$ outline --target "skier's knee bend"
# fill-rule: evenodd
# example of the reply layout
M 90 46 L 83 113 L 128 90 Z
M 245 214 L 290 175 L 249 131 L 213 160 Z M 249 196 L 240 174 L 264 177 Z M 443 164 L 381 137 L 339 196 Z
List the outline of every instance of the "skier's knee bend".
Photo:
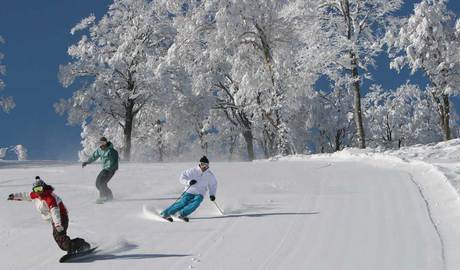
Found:
M 69 237 L 66 235 L 61 235 L 57 237 L 56 241 L 60 249 L 64 251 L 70 251 L 72 247 L 71 241 Z

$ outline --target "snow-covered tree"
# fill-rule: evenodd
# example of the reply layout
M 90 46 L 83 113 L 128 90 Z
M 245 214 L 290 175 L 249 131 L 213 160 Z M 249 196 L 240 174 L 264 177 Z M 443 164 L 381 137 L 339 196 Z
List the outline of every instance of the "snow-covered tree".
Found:
M 374 59 L 381 50 L 379 46 L 391 13 L 400 8 L 402 0 L 320 0 L 320 19 L 322 22 L 322 29 L 326 32 L 328 37 L 320 46 L 331 52 L 332 58 L 324 59 L 330 65 L 327 67 L 333 71 L 340 70 L 344 72 L 343 76 L 348 79 L 346 86 L 351 87 L 354 99 L 353 104 L 354 111 L 353 115 L 354 117 L 359 145 L 360 148 L 365 148 L 365 131 L 363 123 L 361 104 L 361 83 L 365 78 L 369 78 L 368 67 L 375 64 Z M 327 71 L 323 72 L 328 75 L 331 71 Z
M 28 159 L 27 149 L 22 145 L 14 145 L 16 146 L 4 147 L 0 147 L 0 160 L 4 158 L 5 158 L 8 152 L 13 152 L 16 154 L 17 158 L 17 160 L 23 161 Z
M 209 140 L 208 137 L 212 129 L 212 125 L 209 121 L 209 111 L 212 104 L 207 95 L 191 95 L 180 99 L 176 102 L 174 107 L 176 112 L 174 117 L 181 117 L 189 123 L 183 126 L 191 132 L 192 139 L 194 136 L 199 143 L 202 155 L 208 155 Z
M 65 87 L 76 84 L 80 87 L 73 97 L 56 105 L 58 111 L 67 113 L 69 122 L 82 125 L 82 157 L 93 152 L 100 135 L 107 136 L 117 146 L 122 146 L 125 158 L 161 161 L 173 158 L 185 159 L 200 154 L 231 158 L 236 156 L 251 160 L 262 154 L 266 157 L 311 151 L 330 152 L 339 150 L 358 142 L 358 146 L 364 148 L 367 140 L 369 145 L 394 147 L 435 140 L 435 129 L 427 124 L 436 103 L 415 86 L 405 85 L 393 91 L 384 91 L 376 86 L 363 100 L 361 93 L 363 80 L 371 78 L 368 68 L 375 65 L 375 58 L 382 50 L 382 38 L 391 20 L 391 13 L 400 7 L 402 0 L 325 0 L 313 1 L 295 0 L 289 1 L 267 0 L 180 0 L 160 1 L 138 0 L 115 0 L 104 17 L 98 21 L 93 16 L 83 19 L 71 32 L 82 31 L 81 40 L 67 50 L 73 58 L 72 62 L 60 68 L 60 80 Z M 457 45 L 448 56 L 451 67 L 460 54 Z M 331 82 L 329 86 L 324 89 L 318 78 Z M 457 38 L 459 31 L 452 30 L 451 34 Z M 450 76 L 453 87 L 457 77 Z M 392 50 L 399 53 L 400 49 L 392 45 Z
M 4 148 L 0 147 L 0 159 L 3 159 L 6 155 L 8 148 L 2 147 Z
M 139 113 L 136 130 L 138 134 L 133 148 L 136 155 L 136 159 L 143 160 L 153 160 L 161 162 L 165 160 L 168 154 L 168 141 L 166 140 L 168 133 L 167 126 L 164 120 L 162 120 L 163 115 L 158 112 L 154 107 L 147 106 Z
M 299 58 L 299 52 L 310 45 L 315 28 L 306 23 L 310 20 L 301 16 L 309 10 L 306 3 L 301 4 L 278 1 L 262 0 L 254 1 L 227 1 L 206 1 L 200 5 L 199 1 L 187 1 L 187 6 L 192 7 L 185 17 L 175 18 L 179 32 L 173 56 L 178 58 L 192 78 L 193 90 L 210 91 L 215 96 L 217 102 L 214 108 L 220 110 L 227 120 L 241 132 L 246 142 L 248 157 L 251 161 L 254 155 L 254 139 L 260 142 L 267 157 L 277 154 L 294 153 L 293 142 L 289 129 L 291 102 L 296 99 L 299 90 L 315 82 L 306 76 L 302 78 L 307 68 L 301 64 L 312 60 L 306 57 L 306 52 Z M 184 1 L 176 1 L 175 9 L 182 9 Z M 294 82 L 294 76 L 299 80 Z
M 437 105 L 437 111 L 442 129 L 444 140 L 448 140 L 452 137 L 450 124 L 451 120 L 452 108 L 450 97 L 459 94 L 460 88 L 460 20 L 455 24 L 455 15 L 447 9 L 447 0 L 424 0 L 420 3 L 415 5 L 414 13 L 407 18 L 403 18 L 396 22 L 394 28 L 386 34 L 386 38 L 390 55 L 393 59 L 391 66 L 399 71 L 406 65 L 410 67 L 412 71 L 421 70 L 431 82 L 430 92 Z
M 3 111 L 8 112 L 15 107 L 15 103 L 12 97 L 2 96 L 0 94 L 0 107 Z M 6 71 L 6 70 L 5 66 L 1 64 L 3 57 L 4 59 L 4 55 L 0 52 L 0 76 L 1 76 L 5 75 Z M 5 85 L 4 81 L 0 78 L 0 91 L 2 91 L 5 86 Z M 4 43 L 4 40 L 1 35 L 0 38 L 0 44 Z
M 16 152 L 17 158 L 18 160 L 23 161 L 28 159 L 27 149 L 22 145 L 16 145 L 14 148 L 15 154 Z
M 353 110 L 352 101 L 353 97 L 349 88 L 344 87 L 336 81 L 331 84 L 332 90 L 328 91 L 324 90 L 319 90 L 311 96 L 311 101 L 308 103 L 310 112 L 306 126 L 307 126 L 309 140 L 313 142 L 316 147 L 316 152 L 333 152 L 341 150 L 346 146 L 350 146 L 355 132 L 353 121 Z
M 428 143 L 440 140 L 440 127 L 432 123 L 436 121 L 436 109 L 432 99 L 426 91 L 421 90 L 418 86 L 406 83 L 395 90 L 389 91 L 385 91 L 379 86 L 374 85 L 364 99 L 364 113 L 368 130 L 370 144 L 374 146 L 383 146 L 389 148 L 398 148 L 419 143 Z
M 215 109 L 220 110 L 225 116 L 227 121 L 236 129 L 240 131 L 246 143 L 248 159 L 250 161 L 254 160 L 255 156 L 254 151 L 254 147 L 253 122 L 253 114 L 251 111 L 251 105 L 249 100 L 240 97 L 241 93 L 238 83 L 234 82 L 227 74 L 227 80 L 218 82 L 215 87 L 218 88 L 216 100 Z M 229 135 L 235 140 L 234 136 Z
M 244 138 L 239 127 L 233 122 L 228 120 L 228 117 L 221 109 L 211 110 L 210 121 L 214 127 L 217 132 L 213 132 L 210 137 L 210 142 L 211 148 L 217 156 L 221 157 L 230 161 L 236 158 L 236 159 L 251 160 L 251 157 L 248 155 L 252 152 L 248 151 L 248 145 L 255 146 L 252 140 L 249 145 Z M 255 155 L 255 149 L 251 149 L 254 151 L 251 153 Z
M 170 94 L 165 98 L 169 101 L 163 110 L 166 123 L 171 132 L 171 128 L 175 130 L 170 135 L 174 134 L 183 143 L 179 144 L 183 146 L 190 145 L 185 147 L 196 154 L 208 154 L 208 135 L 212 126 L 209 120 L 210 109 L 213 103 L 213 99 L 208 91 L 210 86 L 206 84 L 207 80 L 205 71 L 199 64 L 193 65 L 188 65 L 191 57 L 186 54 L 178 53 L 175 46 L 179 44 L 181 47 L 180 38 L 178 38 L 175 45 L 170 48 L 168 57 L 166 57 L 164 63 L 159 67 L 158 72 L 160 79 L 161 88 L 166 90 Z M 194 81 L 191 77 L 196 76 Z M 176 25 L 176 29 L 181 29 Z
M 184 1 L 171 1 L 169 7 L 174 14 L 180 14 L 175 17 L 175 24 L 179 32 L 176 38 L 176 44 L 171 48 L 169 56 L 169 62 L 171 66 L 176 65 L 184 66 L 184 74 L 177 73 L 176 80 L 183 76 L 190 76 L 190 89 L 178 89 L 178 100 L 194 99 L 198 96 L 205 97 L 212 97 L 206 100 L 210 103 L 205 107 L 220 110 L 225 114 L 228 107 L 224 105 L 224 101 L 228 96 L 226 90 L 230 87 L 234 88 L 234 84 L 231 80 L 231 58 L 227 59 L 230 55 L 228 51 L 232 51 L 234 47 L 228 47 L 227 50 L 223 50 L 222 43 L 217 38 L 217 26 L 215 18 L 220 4 L 216 1 L 210 1 L 206 3 L 187 3 L 188 9 L 184 14 L 181 14 Z M 252 149 L 253 141 L 250 128 L 247 128 L 250 123 L 245 126 L 235 126 L 236 129 L 240 130 L 246 135 L 250 161 L 255 157 Z M 198 124 L 196 125 L 196 135 L 198 138 L 203 137 Z M 239 104 L 240 112 L 244 111 L 244 105 L 247 103 Z M 187 110 L 183 101 L 178 107 Z M 233 121 L 224 117 L 218 119 L 228 121 Z M 193 111 L 202 110 L 206 108 L 195 108 Z M 217 99 L 218 106 L 214 105 Z M 241 124 L 240 121 L 235 124 Z M 172 6 L 173 2 L 177 3 Z
M 98 128 L 100 135 L 109 129 L 113 132 L 121 132 L 123 137 L 122 145 L 124 158 L 129 160 L 131 156 L 131 148 L 136 118 L 145 105 L 152 100 L 161 100 L 162 90 L 156 82 L 155 71 L 161 62 L 161 58 L 172 44 L 176 32 L 171 26 L 171 18 L 154 2 L 143 0 L 114 0 L 105 16 L 97 22 L 94 15 L 85 18 L 71 30 L 72 35 L 78 31 L 86 30 L 88 34 L 83 34 L 79 42 L 68 49 L 68 53 L 74 60 L 70 63 L 60 67 L 60 81 L 66 88 L 77 80 L 81 81 L 83 86 L 68 100 L 63 100 L 54 106 L 59 113 L 67 112 L 69 122 L 73 124 L 81 123 L 90 118 L 92 128 Z M 110 138 L 119 137 L 121 134 L 106 134 Z
M 289 130 L 289 91 L 288 78 L 291 72 L 295 67 L 295 54 L 301 42 L 297 38 L 293 30 L 297 28 L 295 17 L 284 15 L 290 11 L 287 1 L 259 0 L 257 1 L 232 1 L 228 4 L 220 7 L 220 11 L 216 14 L 217 36 L 224 41 L 224 46 L 233 46 L 233 56 L 232 63 L 234 80 L 239 81 L 238 87 L 248 93 L 243 98 L 250 97 L 258 106 L 254 108 L 258 126 L 261 130 L 261 136 L 262 144 L 270 156 L 276 154 L 289 154 L 295 152 Z

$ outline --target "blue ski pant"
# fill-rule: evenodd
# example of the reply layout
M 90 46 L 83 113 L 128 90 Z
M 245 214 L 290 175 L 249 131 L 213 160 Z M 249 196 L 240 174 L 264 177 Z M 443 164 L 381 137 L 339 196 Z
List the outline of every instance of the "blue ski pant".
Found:
M 185 193 L 179 200 L 170 206 L 161 213 L 162 216 L 170 216 L 178 212 L 182 216 L 188 216 L 198 208 L 200 204 L 203 200 L 203 196 L 201 194 L 197 194 Z

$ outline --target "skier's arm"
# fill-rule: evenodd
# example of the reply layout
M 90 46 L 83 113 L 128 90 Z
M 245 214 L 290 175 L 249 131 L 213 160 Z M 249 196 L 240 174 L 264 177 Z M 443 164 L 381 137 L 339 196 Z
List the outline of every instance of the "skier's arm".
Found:
M 61 216 L 59 207 L 57 206 L 52 208 L 51 207 L 50 211 L 53 223 L 55 227 L 59 232 L 61 230 L 58 228 L 62 228 L 61 220 Z
M 61 222 L 61 215 L 59 207 L 56 201 L 53 197 L 51 197 L 45 200 L 50 210 L 52 221 L 54 225 L 54 226 L 57 230 L 58 231 L 62 231 L 63 229 Z
M 211 175 L 209 183 L 208 182 L 209 195 L 215 197 L 217 189 L 217 181 L 215 176 L 211 173 Z
M 180 183 L 184 185 L 190 185 L 190 181 L 193 180 L 194 180 L 192 174 L 193 169 L 190 169 L 183 172 L 180 177 Z M 196 183 L 196 180 L 195 181 Z
M 100 156 L 100 152 L 98 149 L 95 151 L 94 152 L 85 163 L 88 164 L 92 163 L 93 162 L 99 158 Z
M 13 193 L 8 196 L 8 200 L 28 201 L 32 201 L 31 195 L 30 194 L 32 193 L 23 192 L 19 192 L 21 193 Z

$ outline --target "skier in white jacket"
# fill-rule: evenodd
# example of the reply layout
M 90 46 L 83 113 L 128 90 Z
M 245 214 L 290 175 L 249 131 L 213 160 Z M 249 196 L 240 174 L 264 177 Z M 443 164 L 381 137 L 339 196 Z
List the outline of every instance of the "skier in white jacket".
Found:
M 200 160 L 200 162 L 198 166 L 191 168 L 183 172 L 180 177 L 180 183 L 186 186 L 184 193 L 181 198 L 162 212 L 161 211 L 161 216 L 167 220 L 172 221 L 171 215 L 179 212 L 178 218 L 188 222 L 188 216 L 198 208 L 209 188 L 210 201 L 214 201 L 216 197 L 217 183 L 216 177 L 214 175 L 209 169 L 209 159 L 204 155 Z

